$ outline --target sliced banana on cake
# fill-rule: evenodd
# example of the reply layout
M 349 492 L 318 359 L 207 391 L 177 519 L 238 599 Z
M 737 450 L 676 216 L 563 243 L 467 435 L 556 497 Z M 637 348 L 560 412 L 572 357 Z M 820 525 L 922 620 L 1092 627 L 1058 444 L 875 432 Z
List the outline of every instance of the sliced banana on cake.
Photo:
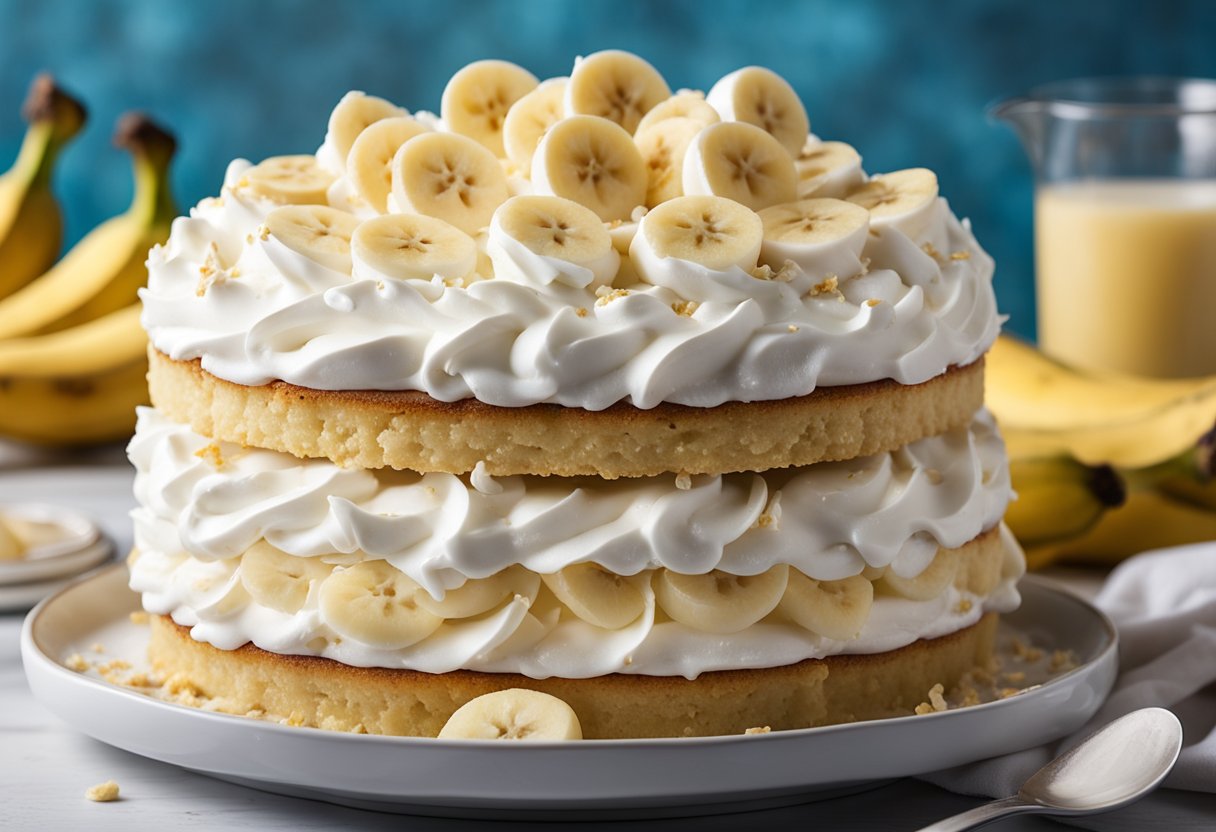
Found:
M 735 71 L 720 79 L 708 93 L 706 100 L 717 112 L 723 121 L 735 121 L 748 123 L 763 129 L 777 140 L 790 156 L 797 156 L 806 141 L 810 126 L 806 111 L 800 98 L 787 81 L 771 70 L 751 65 Z
M 701 575 L 685 575 L 662 569 L 655 577 L 654 588 L 658 604 L 673 619 L 692 628 L 708 632 L 724 634 L 738 632 L 760 621 L 777 607 L 787 587 L 789 568 L 782 563 L 756 576 L 736 576 L 717 570 Z
M 876 227 L 894 227 L 915 241 L 926 230 L 931 220 L 939 192 L 937 177 L 932 171 L 924 168 L 913 168 L 874 176 L 848 193 L 845 198 L 869 210 L 871 214 L 871 224 Z
M 366 561 L 344 569 L 337 569 L 322 583 L 319 595 L 320 609 L 328 625 L 341 635 L 374 647 L 384 649 L 401 649 L 426 638 L 442 624 L 443 619 L 419 605 L 418 598 L 427 592 L 402 572 L 383 561 Z
M 439 218 L 472 235 L 488 225 L 494 212 L 509 196 L 506 176 L 495 155 L 471 138 L 451 133 L 428 133 L 412 138 L 399 148 L 392 162 L 392 196 L 395 201 L 394 211 L 424 214 Z
M 650 578 L 648 573 L 632 576 L 620 576 L 594 563 L 582 563 L 569 566 L 555 573 L 540 576 L 544 583 L 558 600 L 579 618 L 594 626 L 609 629 L 619 629 L 636 620 L 646 609 L 646 597 L 643 590 L 644 583 Z
M 797 186 L 797 176 L 792 157 L 776 139 L 762 129 L 744 122 L 722 122 L 703 129 L 691 144 L 684 158 L 682 173 L 682 186 L 685 194 L 713 195 L 726 197 L 755 210 L 795 200 Z
M 578 288 L 611 284 L 621 261 L 608 230 L 596 214 L 578 203 L 556 196 L 529 195 L 513 197 L 498 208 L 491 222 L 487 251 L 493 262 L 496 275 L 521 282 L 560 283 Z M 519 257 L 518 246 L 535 257 Z
M 353 143 L 346 164 L 346 173 L 356 192 L 378 212 L 385 213 L 392 182 L 392 163 L 398 149 L 408 140 L 430 130 L 412 117 L 400 116 L 382 119 L 366 128 Z
M 873 583 L 860 575 L 833 581 L 820 581 L 813 579 L 796 569 L 791 568 L 787 587 L 779 605 L 780 612 L 802 627 L 818 635 L 835 640 L 849 640 L 857 637 L 868 619 L 873 602 Z
M 869 213 L 858 205 L 840 200 L 823 198 L 802 200 L 769 207 L 759 212 L 764 238 L 760 261 L 777 270 L 787 261 L 794 262 L 817 283 L 831 277 L 846 279 L 862 272 L 861 253 L 868 239 Z
M 958 557 L 955 584 L 978 596 L 986 596 L 993 592 L 1000 583 L 1002 576 L 1003 551 L 998 550 L 992 553 L 985 551 L 985 546 L 980 546 L 978 551 L 967 557 Z
M 255 194 L 282 204 L 325 204 L 327 189 L 334 183 L 335 175 L 320 166 L 314 155 L 295 155 L 271 157 L 245 171 L 241 180 Z
M 665 201 L 683 195 L 682 177 L 684 157 L 689 147 L 704 126 L 700 121 L 686 117 L 672 117 L 657 122 L 647 127 L 640 127 L 634 139 L 647 168 L 648 182 L 645 204 L 652 208 Z
M 582 730 L 577 716 L 571 707 L 561 699 L 538 691 L 517 688 L 493 692 L 476 697 L 455 711 L 438 734 L 438 739 L 525 740 L 535 741 L 582 740 Z
M 707 196 L 683 196 L 662 203 L 643 217 L 630 246 L 630 259 L 639 276 L 655 285 L 666 285 L 672 276 L 672 260 L 695 264 L 706 271 L 721 272 L 736 268 L 750 270 L 756 266 L 763 241 L 763 223 L 757 214 L 739 203 L 721 197 Z
M 420 591 L 415 597 L 419 607 L 443 619 L 462 619 L 480 615 L 497 607 L 515 595 L 533 595 L 539 582 L 536 576 L 519 565 L 513 565 L 489 577 L 477 579 L 469 579 L 459 587 L 446 592 L 441 600 L 436 600 L 427 591 Z
M 351 149 L 359 134 L 370 125 L 382 119 L 409 115 L 407 111 L 382 98 L 367 95 L 358 91 L 352 91 L 345 95 L 331 113 L 325 143 L 319 156 L 328 165 L 334 167 L 337 174 L 343 172 Z
M 822 197 L 841 198 L 862 184 L 865 178 L 861 166 L 861 157 L 853 147 L 843 142 L 811 139 L 794 161 L 798 177 L 798 198 Z
M 526 175 L 530 174 L 532 156 L 545 132 L 564 117 L 564 99 L 568 78 L 562 77 L 547 80 L 515 102 L 507 113 L 503 125 L 502 141 L 507 158 L 512 162 Z
M 574 201 L 592 210 L 604 221 L 629 219 L 634 208 L 644 203 L 648 181 L 646 166 L 630 134 L 615 123 L 604 118 L 588 115 L 577 115 L 559 121 L 546 132 L 532 158 L 531 177 L 536 193 L 560 196 Z
M 293 258 L 300 258 L 341 275 L 350 275 L 352 269 L 350 240 L 360 221 L 352 215 L 327 206 L 309 205 L 305 206 L 284 206 L 269 213 L 265 220 L 262 237 L 266 244 L 266 254 L 283 273 L 310 284 L 315 282 L 307 267 L 301 270 L 299 262 L 291 262 Z
M 915 577 L 907 578 L 899 576 L 893 569 L 888 569 L 879 582 L 879 586 L 896 594 L 917 601 L 927 601 L 936 598 L 946 591 L 954 581 L 957 572 L 959 556 L 957 550 L 939 549 L 928 566 Z
M 304 606 L 313 583 L 324 579 L 331 571 L 332 567 L 315 558 L 293 556 L 281 550 L 262 539 L 249 548 L 240 559 L 240 581 L 253 600 L 266 607 L 285 613 L 294 614 Z
M 352 274 L 356 279 L 430 280 L 435 276 L 448 280 L 462 279 L 473 272 L 477 264 L 478 250 L 474 239 L 456 227 L 437 218 L 418 214 L 390 214 L 365 221 L 357 227 L 351 239 Z
M 469 64 L 452 76 L 442 93 L 440 113 L 449 130 L 474 139 L 498 157 L 504 157 L 504 122 L 512 105 L 537 87 L 538 79 L 531 73 L 515 64 L 501 60 L 483 60 Z
M 706 100 L 703 92 L 691 90 L 681 90 L 655 106 L 645 114 L 637 126 L 635 135 L 664 120 L 675 118 L 689 118 L 705 126 L 719 122 L 720 118 L 717 112 Z
M 567 113 L 597 116 L 611 120 L 630 133 L 634 132 L 643 116 L 661 102 L 670 97 L 671 91 L 661 74 L 649 63 L 636 55 L 618 50 L 605 50 L 579 59 L 574 66 L 565 95 L 565 108 Z

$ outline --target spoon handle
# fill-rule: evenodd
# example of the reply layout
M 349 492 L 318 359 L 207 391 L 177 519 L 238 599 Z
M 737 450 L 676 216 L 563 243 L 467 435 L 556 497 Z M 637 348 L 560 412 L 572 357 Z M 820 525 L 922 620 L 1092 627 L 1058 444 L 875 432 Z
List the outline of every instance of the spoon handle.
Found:
M 922 828 L 919 832 L 962 832 L 980 827 L 1005 816 L 1033 810 L 1037 808 L 1023 801 L 1017 795 L 987 803 Z

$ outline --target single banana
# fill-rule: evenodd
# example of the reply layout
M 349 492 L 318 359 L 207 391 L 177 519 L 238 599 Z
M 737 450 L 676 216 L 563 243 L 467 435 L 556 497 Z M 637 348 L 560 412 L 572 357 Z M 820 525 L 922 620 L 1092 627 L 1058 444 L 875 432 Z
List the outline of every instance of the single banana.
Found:
M 532 156 L 544 133 L 564 117 L 564 98 L 568 78 L 561 77 L 546 80 L 515 102 L 506 114 L 502 129 L 502 141 L 506 157 L 526 175 L 530 174 Z
M 314 584 L 324 580 L 333 568 L 317 558 L 293 556 L 279 549 L 262 539 L 247 550 L 240 558 L 240 581 L 253 600 L 264 606 L 284 613 L 293 614 L 302 609 Z
M 811 137 L 795 159 L 795 167 L 798 178 L 798 198 L 821 197 L 841 198 L 863 184 L 865 179 L 861 166 L 861 157 L 855 149 L 846 143 L 833 141 L 822 141 Z
M 495 155 L 473 139 L 456 134 L 430 132 L 411 138 L 399 148 L 392 162 L 392 194 L 395 211 L 424 214 L 439 218 L 473 236 L 487 226 L 494 212 L 509 196 L 506 176 Z
M 560 197 L 532 195 L 512 197 L 495 212 L 490 226 L 536 255 L 570 264 L 574 269 L 554 269 L 555 279 L 568 284 L 572 282 L 567 273 L 574 272 L 582 278 L 574 282 L 581 288 L 612 284 L 621 259 L 613 244 L 611 236 L 596 214 L 578 203 Z M 491 247 L 490 258 L 498 256 L 498 251 Z M 544 276 L 533 273 L 532 279 Z M 504 252 L 509 260 L 510 252 Z
M 714 195 L 729 198 L 756 211 L 772 205 L 795 201 L 797 189 L 797 176 L 792 157 L 774 137 L 760 128 L 745 122 L 723 122 L 703 128 L 689 147 L 684 157 L 682 176 L 683 193 L 691 195 Z
M 722 197 L 706 196 L 684 196 L 664 202 L 643 217 L 630 246 L 630 259 L 638 273 L 649 282 L 660 284 L 667 269 L 664 261 L 670 258 L 693 263 L 712 271 L 725 271 L 735 267 L 750 270 L 756 266 L 763 242 L 763 223 L 757 214 L 740 204 Z
M 591 115 L 611 120 L 632 135 L 645 114 L 661 102 L 670 97 L 671 91 L 664 79 L 652 65 L 638 56 L 619 50 L 604 50 L 577 60 L 565 93 L 565 110 L 568 115 Z
M 81 324 L 122 308 L 137 300 L 137 291 L 147 280 L 145 264 L 150 247 L 167 239 L 170 225 L 178 213 L 169 190 L 168 169 L 176 144 L 172 136 L 140 114 L 128 114 L 120 120 L 114 142 L 133 153 L 136 191 L 129 211 L 98 226 L 73 247 L 54 267 L 36 280 L 0 302 L 0 339 L 49 333 Z
M 442 94 L 440 114 L 448 129 L 476 140 L 498 157 L 504 157 L 504 121 L 511 106 L 538 86 L 538 79 L 528 71 L 510 62 L 499 60 L 483 60 L 469 64 L 452 76 Z
M 690 90 L 682 90 L 656 105 L 646 113 L 637 125 L 635 135 L 664 120 L 675 118 L 689 118 L 699 123 L 704 127 L 719 122 L 720 118 L 717 112 L 706 100 L 702 92 Z
M 772 71 L 762 67 L 752 66 L 737 70 L 720 79 L 709 92 L 706 99 L 724 121 L 735 121 L 749 123 L 762 129 L 774 137 L 791 156 L 797 156 L 803 147 L 810 129 L 808 117 L 800 98 L 787 81 Z
M 329 153 L 319 153 L 318 158 L 335 173 L 342 174 L 352 146 L 364 129 L 382 119 L 410 115 L 407 111 L 382 98 L 367 95 L 359 91 L 350 91 L 342 98 L 331 113 L 324 148 Z
M 1018 498 L 1008 506 L 1005 521 L 1021 544 L 1027 547 L 1078 536 L 1092 528 L 1107 511 L 1122 504 L 1127 496 L 1126 484 L 1117 471 L 1108 465 L 1088 466 L 1066 456 L 1015 458 L 1010 461 L 1011 479 Z
M 43 74 L 36 77 L 31 85 L 22 113 L 29 125 L 17 158 L 11 168 L 0 177 L 0 298 L 9 295 L 44 273 L 56 261 L 62 242 L 62 217 L 58 203 L 51 189 L 53 169 L 62 150 L 83 127 L 87 114 L 81 104 L 55 85 L 51 76 Z
M 873 602 L 874 589 L 871 581 L 860 575 L 833 581 L 816 581 L 798 570 L 790 568 L 787 587 L 777 609 L 800 626 L 818 635 L 837 640 L 850 640 L 858 636 L 869 617 Z
M 637 619 L 644 611 L 646 602 L 642 586 L 650 578 L 648 573 L 632 576 L 620 576 L 594 563 L 582 563 L 569 566 L 556 573 L 542 575 L 541 579 L 558 600 L 575 615 L 593 626 L 609 629 L 619 629 Z
M 466 703 L 454 712 L 439 733 L 438 739 L 521 740 L 529 741 L 582 740 L 582 729 L 576 714 L 570 706 L 559 698 L 533 690 L 513 688 L 482 695 Z
M 849 278 L 862 272 L 861 254 L 868 238 L 869 212 L 855 204 L 831 198 L 812 198 L 765 208 L 758 213 L 764 227 L 760 261 L 778 270 L 786 261 L 793 261 L 818 282 L 830 277 Z
M 662 609 L 673 619 L 692 628 L 708 632 L 724 634 L 738 632 L 751 626 L 772 612 L 780 602 L 787 588 L 789 569 L 786 565 L 778 565 L 756 576 L 736 576 L 716 570 L 703 575 L 685 575 L 666 570 L 659 571 L 653 583 L 656 599 Z
M 652 208 L 665 201 L 683 195 L 682 175 L 684 158 L 689 146 L 704 126 L 700 121 L 686 117 L 670 117 L 646 127 L 640 126 L 634 138 L 649 173 L 645 203 L 647 207 Z
M 871 215 L 871 223 L 875 228 L 894 227 L 915 241 L 929 225 L 938 195 L 938 184 L 936 174 L 926 168 L 914 168 L 874 176 L 847 193 L 844 198 L 869 210 Z
M 334 181 L 334 175 L 320 166 L 311 154 L 272 157 L 247 170 L 237 184 L 237 188 L 247 187 L 256 194 L 281 204 L 325 204 L 327 191 Z
M 416 279 L 429 280 L 436 275 L 446 280 L 458 280 L 467 277 L 476 267 L 478 254 L 477 245 L 472 237 L 443 220 L 418 214 L 389 214 L 360 223 L 351 237 L 350 248 L 354 276 L 358 279 Z
M 958 571 L 960 556 L 956 549 L 939 549 L 927 567 L 914 577 L 906 578 L 899 575 L 892 569 L 888 568 L 878 582 L 880 588 L 909 599 L 917 601 L 927 601 L 938 597 L 954 583 Z
M 604 221 L 628 220 L 634 209 L 645 202 L 648 180 L 646 165 L 630 134 L 609 119 L 588 115 L 577 115 L 559 121 L 545 133 L 532 158 L 531 179 L 536 193 L 564 197 L 591 209 Z
M 355 140 L 346 161 L 346 173 L 357 194 L 367 201 L 375 210 L 385 214 L 392 183 L 392 162 L 399 148 L 408 140 L 430 131 L 413 117 L 396 116 L 379 120 L 365 129 Z
M 516 595 L 533 596 L 539 585 L 539 580 L 535 574 L 518 565 L 513 565 L 489 577 L 478 579 L 470 579 L 458 588 L 447 591 L 442 600 L 436 600 L 426 591 L 416 593 L 415 600 L 420 608 L 445 620 L 469 618 L 488 612 Z
M 383 561 L 364 561 L 350 567 L 337 569 L 322 582 L 319 595 L 320 609 L 329 625 L 341 635 L 371 646 L 383 649 L 401 649 L 426 638 L 442 624 L 443 619 L 420 606 L 417 599 L 427 592 L 402 572 Z
M 314 263 L 340 275 L 350 275 L 352 270 L 351 239 L 360 222 L 353 215 L 324 205 L 293 205 L 275 209 L 266 216 L 263 236 L 268 256 L 289 275 L 297 270 L 290 265 L 292 259 L 300 258 L 309 263 Z

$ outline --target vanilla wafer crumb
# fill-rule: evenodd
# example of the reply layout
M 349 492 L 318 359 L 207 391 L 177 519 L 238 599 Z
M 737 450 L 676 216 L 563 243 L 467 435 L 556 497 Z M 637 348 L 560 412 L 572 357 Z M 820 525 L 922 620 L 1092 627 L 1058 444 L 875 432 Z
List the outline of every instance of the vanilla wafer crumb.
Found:
M 111 780 L 92 786 L 86 790 L 85 797 L 89 800 L 95 802 L 109 802 L 116 801 L 119 797 L 120 790 L 118 784 L 112 780 Z

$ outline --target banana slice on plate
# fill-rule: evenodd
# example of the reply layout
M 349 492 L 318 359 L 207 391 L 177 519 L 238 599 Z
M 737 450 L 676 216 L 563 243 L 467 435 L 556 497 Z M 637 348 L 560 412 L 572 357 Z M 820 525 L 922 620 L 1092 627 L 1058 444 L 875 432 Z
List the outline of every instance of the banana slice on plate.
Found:
M 705 128 L 698 134 L 685 155 L 682 172 L 682 186 L 685 194 L 713 195 L 727 197 L 755 210 L 795 200 L 797 188 L 797 176 L 792 157 L 776 139 L 759 127 L 743 122 L 723 122 Z
M 758 622 L 777 607 L 787 587 L 789 568 L 782 563 L 756 576 L 737 576 L 716 570 L 703 575 L 685 575 L 662 569 L 653 582 L 658 605 L 674 620 L 698 630 L 723 634 L 738 632 Z
M 283 613 L 294 614 L 304 606 L 314 582 L 324 579 L 331 572 L 331 567 L 315 558 L 293 556 L 281 550 L 262 539 L 249 548 L 240 559 L 240 580 L 245 589 L 257 603 Z
M 810 139 L 795 160 L 799 198 L 820 197 L 842 198 L 865 181 L 861 166 L 861 157 L 853 147 L 843 142 Z
M 393 159 L 391 192 L 395 202 L 394 211 L 424 214 L 442 219 L 469 234 L 476 235 L 480 229 L 487 227 L 494 212 L 509 196 L 506 176 L 495 155 L 471 138 L 451 133 L 428 133 L 412 138 L 400 147 Z
M 843 279 L 859 274 L 862 269 L 861 254 L 868 238 L 869 212 L 855 204 L 835 199 L 807 199 L 766 208 L 759 212 L 764 238 L 760 261 L 777 270 L 787 261 L 793 261 L 817 282 L 833 276 Z
M 845 198 L 869 210 L 871 214 L 871 224 L 876 227 L 893 226 L 915 240 L 926 230 L 932 217 L 939 191 L 937 176 L 926 168 L 914 168 L 874 176 L 848 193 Z
M 335 570 L 322 584 L 319 595 L 320 609 L 330 627 L 341 635 L 371 646 L 384 649 L 401 649 L 426 638 L 442 624 L 443 619 L 419 605 L 418 598 L 427 592 L 402 572 L 383 561 L 365 561 L 348 568 Z
M 326 147 L 331 148 L 334 157 L 333 161 L 339 168 L 338 173 L 343 170 L 351 149 L 359 134 L 370 125 L 382 119 L 400 116 L 407 116 L 408 112 L 386 100 L 357 91 L 352 91 L 345 95 L 331 113 L 326 138 Z
M 880 587 L 906 598 L 918 601 L 927 601 L 936 598 L 946 591 L 954 581 L 958 568 L 959 557 L 956 550 L 939 549 L 929 565 L 915 577 L 907 578 L 899 576 L 893 569 L 888 569 L 878 583 Z
M 541 579 L 557 599 L 579 618 L 594 626 L 609 629 L 619 629 L 636 620 L 645 610 L 646 602 L 642 586 L 650 578 L 648 573 L 631 576 L 619 576 L 592 562 L 570 565 L 556 573 L 542 575 Z
M 515 688 L 484 694 L 466 703 L 454 712 L 439 733 L 438 739 L 464 739 L 541 741 L 550 740 L 581 740 L 583 735 L 577 715 L 569 705 L 559 698 L 537 691 Z
M 491 259 L 495 261 L 495 273 L 516 278 L 523 282 L 538 278 L 545 282 L 560 282 L 580 288 L 611 283 L 621 261 L 605 225 L 593 211 L 577 203 L 557 196 L 530 195 L 513 197 L 498 208 L 492 220 L 488 249 Z M 549 259 L 547 281 L 539 266 L 526 275 L 515 264 L 512 248 L 519 245 L 535 256 Z M 569 264 L 570 268 L 563 268 L 557 264 Z
M 720 79 L 709 92 L 706 99 L 724 121 L 744 122 L 759 127 L 774 137 L 791 156 L 797 156 L 804 145 L 810 128 L 806 110 L 797 94 L 786 80 L 771 70 L 756 66 L 749 66 L 735 71 Z
M 802 627 L 818 635 L 835 640 L 849 640 L 857 637 L 868 619 L 873 602 L 873 583 L 860 575 L 833 581 L 818 581 L 791 567 L 787 587 L 778 607 L 780 612 Z
M 647 168 L 648 182 L 645 205 L 652 208 L 665 201 L 683 195 L 682 174 L 684 157 L 690 145 L 705 125 L 695 119 L 686 117 L 673 117 L 659 121 L 648 127 L 640 127 L 634 138 Z
M 436 275 L 446 280 L 463 279 L 476 268 L 478 253 L 476 243 L 472 237 L 443 220 L 419 214 L 389 214 L 360 223 L 351 239 L 352 274 L 358 279 L 430 280 Z
M 671 96 L 671 90 L 659 72 L 649 63 L 636 55 L 618 50 L 605 50 L 582 58 L 576 62 L 565 92 L 565 110 L 568 115 L 591 115 L 611 120 L 630 133 L 634 132 L 643 116 L 655 106 Z
M 416 602 L 422 609 L 445 620 L 467 618 L 479 615 L 497 607 L 505 601 L 517 594 L 533 594 L 539 582 L 534 575 L 517 564 L 486 578 L 468 580 L 458 588 L 446 591 L 442 600 L 436 600 L 427 591 L 420 591 L 416 596 Z
M 289 155 L 269 158 L 245 171 L 242 179 L 254 193 L 282 204 L 325 204 L 327 190 L 334 181 L 335 175 L 320 166 L 314 155 Z
M 378 212 L 385 214 L 392 181 L 392 162 L 397 151 L 406 141 L 430 130 L 412 117 L 402 116 L 382 119 L 366 128 L 353 143 L 346 162 L 346 172 L 356 192 Z
M 689 118 L 705 126 L 719 122 L 720 118 L 716 110 L 706 100 L 703 92 L 691 90 L 682 90 L 656 105 L 643 116 L 636 128 L 635 135 L 664 120 L 675 118 Z
M 474 139 L 498 157 L 504 157 L 504 122 L 512 105 L 536 88 L 539 82 L 533 74 L 515 64 L 501 60 L 483 60 L 469 64 L 452 76 L 442 94 L 440 112 L 441 118 L 451 131 Z
M 264 224 L 268 236 L 292 252 L 337 273 L 349 275 L 352 269 L 350 246 L 351 238 L 360 221 L 352 215 L 327 206 L 310 205 L 306 206 L 287 206 L 275 209 L 268 214 Z
M 564 99 L 568 78 L 562 77 L 546 80 L 514 103 L 505 116 L 502 133 L 502 141 L 507 158 L 526 174 L 530 173 L 532 156 L 544 133 L 564 117 Z
M 645 202 L 648 179 L 646 166 L 631 135 L 614 122 L 597 116 L 577 115 L 559 121 L 546 132 L 532 158 L 531 179 L 537 193 L 564 197 L 589 208 L 605 221 L 629 219 L 634 209 Z
M 691 262 L 707 270 L 721 272 L 737 267 L 748 271 L 756 266 L 763 241 L 763 223 L 756 213 L 738 203 L 722 197 L 706 196 L 683 196 L 664 202 L 643 217 L 630 246 L 630 259 L 641 278 L 656 285 L 662 285 L 670 272 L 671 260 Z

